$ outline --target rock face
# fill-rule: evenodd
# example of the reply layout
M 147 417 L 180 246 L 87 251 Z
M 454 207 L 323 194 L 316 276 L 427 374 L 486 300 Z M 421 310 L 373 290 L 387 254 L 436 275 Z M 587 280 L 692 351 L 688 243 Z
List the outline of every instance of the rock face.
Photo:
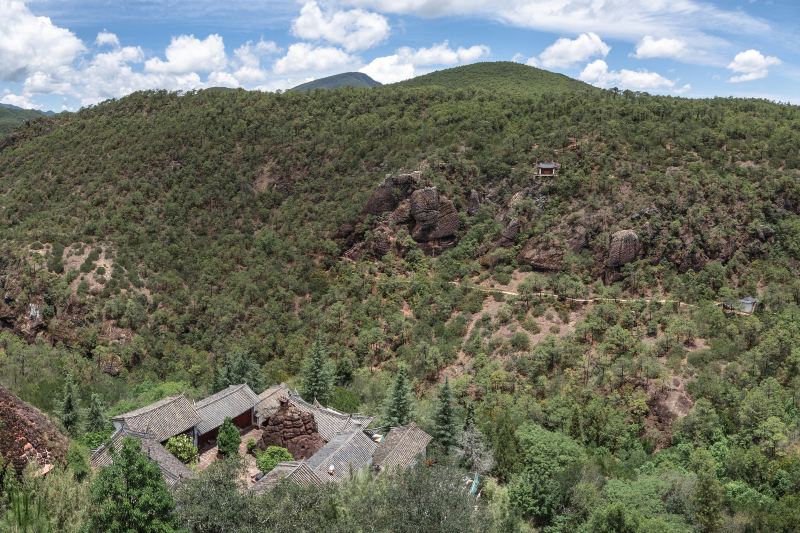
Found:
M 520 220 L 514 217 L 503 230 L 498 244 L 502 247 L 511 247 L 516 243 L 516 239 L 522 228 L 522 224 Z
M 286 398 L 281 398 L 278 410 L 267 420 L 259 445 L 260 449 L 265 449 L 269 446 L 278 446 L 286 448 L 295 459 L 307 459 L 316 453 L 325 443 L 318 433 L 313 414 L 304 412 L 291 405 Z
M 452 201 L 445 196 L 440 194 L 436 187 L 420 187 L 421 173 L 415 172 L 410 174 L 388 175 L 373 192 L 362 210 L 362 214 L 377 216 L 389 214 L 370 229 L 364 227 L 365 218 L 355 224 L 347 224 L 340 227 L 334 237 L 343 239 L 346 247 L 345 258 L 356 259 L 368 254 L 379 258 L 394 250 L 401 255 L 406 250 L 396 232 L 398 227 L 405 226 L 411 236 L 425 251 L 430 253 L 448 247 L 454 243 L 460 224 L 458 213 Z
M 612 234 L 609 250 L 608 261 L 608 265 L 613 268 L 619 267 L 635 260 L 639 255 L 641 251 L 641 245 L 638 235 L 633 230 L 622 230 Z
M 383 213 L 393 211 L 402 199 L 406 198 L 415 178 L 417 178 L 419 173 L 387 175 L 384 180 L 373 192 L 362 210 L 366 214 L 379 215 Z
M 411 234 L 414 240 L 422 243 L 447 239 L 454 237 L 459 227 L 458 215 L 452 202 L 445 197 L 440 195 L 435 187 L 430 187 L 414 191 L 411 196 L 410 211 L 414 224 Z
M 517 260 L 521 263 L 526 263 L 536 270 L 543 271 L 560 271 L 563 267 L 564 254 L 563 250 L 553 247 L 549 247 L 529 240 L 518 255 Z
M 0 454 L 4 464 L 12 463 L 20 474 L 27 464 L 33 462 L 43 469 L 50 465 L 64 462 L 68 445 L 68 440 L 45 414 L 0 386 Z
M 474 216 L 479 210 L 481 205 L 480 198 L 476 190 L 471 190 L 469 201 L 467 208 L 467 212 L 469 216 Z

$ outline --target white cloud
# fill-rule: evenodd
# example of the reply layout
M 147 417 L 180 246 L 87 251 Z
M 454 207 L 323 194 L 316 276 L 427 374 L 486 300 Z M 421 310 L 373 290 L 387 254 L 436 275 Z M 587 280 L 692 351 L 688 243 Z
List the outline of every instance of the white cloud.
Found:
M 634 57 L 641 59 L 650 58 L 672 58 L 676 59 L 684 57 L 687 51 L 687 46 L 685 41 L 675 38 L 655 38 L 647 34 L 637 45 Z
M 69 30 L 55 26 L 48 17 L 34 16 L 21 0 L 0 0 L 0 75 L 0 80 L 11 81 L 20 81 L 33 72 L 42 71 L 46 72 L 59 67 L 72 64 L 76 57 L 85 50 L 84 44 Z
M 754 80 L 764 78 L 768 75 L 768 67 L 781 64 L 781 60 L 773 56 L 765 56 L 757 50 L 750 49 L 737 54 L 728 66 L 729 69 L 738 74 L 731 77 L 728 81 L 735 83 Z
M 285 56 L 277 60 L 273 67 L 273 71 L 278 74 L 310 72 L 316 75 L 349 68 L 357 68 L 360 64 L 360 60 L 338 48 L 322 46 L 316 46 L 306 43 L 295 43 L 290 46 Z
M 166 61 L 159 58 L 153 58 L 146 61 L 145 68 L 147 72 L 170 74 L 185 74 L 201 72 L 210 72 L 225 69 L 227 59 L 222 36 L 216 34 L 212 34 L 201 40 L 191 35 L 181 35 L 177 37 L 173 37 L 165 52 Z
M 237 68 L 232 74 L 240 84 L 247 85 L 262 83 L 268 78 L 268 73 L 261 66 L 261 58 L 281 52 L 281 49 L 274 42 L 261 39 L 256 43 L 249 41 L 234 50 L 234 62 Z
M 27 109 L 35 108 L 35 104 L 30 100 L 28 96 L 24 95 L 20 95 L 14 94 L 7 90 L 0 97 L 0 103 L 13 105 L 19 107 Z
M 119 39 L 117 35 L 113 33 L 105 31 L 100 31 L 97 35 L 95 42 L 98 46 L 106 46 L 119 47 L 120 43 Z
M 605 37 L 636 43 L 645 35 L 660 37 L 672 37 L 680 35 L 693 52 L 682 57 L 682 61 L 706 64 L 725 65 L 724 59 L 719 52 L 730 44 L 717 35 L 722 32 L 735 36 L 750 35 L 760 36 L 771 32 L 771 25 L 763 19 L 751 16 L 738 9 L 726 9 L 714 6 L 706 0 L 494 0 L 490 2 L 483 0 L 342 0 L 345 4 L 376 10 L 383 13 L 414 15 L 421 17 L 452 17 L 465 16 L 482 18 L 514 26 L 549 32 L 557 31 L 566 36 L 592 32 Z
M 394 83 L 415 77 L 416 73 L 414 65 L 403 61 L 398 54 L 388 56 L 378 57 L 360 70 L 372 78 L 382 83 Z
M 293 24 L 293 33 L 302 39 L 313 40 L 324 40 L 341 46 L 349 52 L 369 49 L 383 41 L 389 36 L 390 28 L 387 19 L 381 15 L 360 9 L 355 9 L 344 11 L 333 11 L 323 12 L 316 1 L 312 0 L 305 3 L 302 8 L 300 14 Z
M 560 38 L 547 48 L 536 58 L 530 58 L 527 63 L 533 66 L 542 66 L 546 68 L 568 68 L 584 62 L 592 57 L 601 56 L 607 56 L 611 48 L 594 32 L 580 34 L 576 39 Z
M 423 66 L 448 66 L 473 62 L 489 55 L 490 51 L 489 47 L 485 45 L 475 45 L 468 47 L 452 48 L 447 41 L 425 48 L 413 49 L 409 47 L 403 47 L 396 50 L 395 54 L 388 56 L 378 57 L 360 70 L 374 79 L 383 83 L 392 83 L 408 79 L 417 75 L 416 67 Z
M 607 63 L 603 60 L 598 59 L 587 65 L 580 74 L 580 79 L 599 87 L 616 87 L 633 90 L 646 90 L 669 89 L 675 87 L 675 82 L 657 73 L 645 70 L 635 71 L 624 69 L 616 71 L 610 71 Z

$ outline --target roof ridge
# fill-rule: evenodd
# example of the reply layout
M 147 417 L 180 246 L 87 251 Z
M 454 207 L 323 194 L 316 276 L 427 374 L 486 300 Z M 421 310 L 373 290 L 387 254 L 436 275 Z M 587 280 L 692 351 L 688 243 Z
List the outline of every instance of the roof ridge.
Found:
M 138 408 L 125 413 L 123 413 L 112 418 L 113 419 L 121 419 L 134 418 L 145 415 L 158 408 L 169 404 L 177 400 L 181 397 L 185 397 L 183 393 L 173 396 L 168 396 L 144 406 Z M 130 414 L 135 413 L 137 414 Z
M 230 385 L 225 389 L 219 391 L 200 400 L 193 402 L 193 406 L 206 401 L 212 398 L 214 399 L 207 402 L 207 404 L 203 404 L 203 407 L 214 403 L 222 399 L 246 386 L 246 384 L 241 384 L 237 385 Z M 212 397 L 219 395 L 218 397 L 214 398 Z M 224 392 L 225 394 L 220 394 Z
M 400 446 L 407 437 L 413 428 L 412 429 L 412 425 L 416 426 L 415 425 L 412 420 L 411 424 L 404 426 L 400 426 L 398 429 L 402 428 L 405 429 L 401 437 L 395 445 L 390 451 L 383 459 L 382 462 L 386 463 L 389 458 L 400 448 Z M 391 427 L 389 433 L 391 433 Z M 387 435 L 388 438 L 388 432 Z

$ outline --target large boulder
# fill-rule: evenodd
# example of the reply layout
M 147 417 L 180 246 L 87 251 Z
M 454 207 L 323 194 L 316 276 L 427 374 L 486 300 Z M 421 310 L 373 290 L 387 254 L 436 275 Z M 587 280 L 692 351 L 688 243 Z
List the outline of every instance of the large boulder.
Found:
M 641 244 L 637 233 L 632 230 L 622 230 L 614 233 L 611 238 L 608 257 L 608 265 L 613 268 L 619 267 L 637 259 L 641 251 Z
M 12 463 L 20 474 L 27 464 L 33 462 L 42 470 L 52 468 L 52 464 L 64 464 L 69 441 L 45 414 L 16 396 L 0 385 L 0 456 L 3 464 Z
M 439 211 L 439 197 L 438 190 L 434 187 L 428 187 L 416 190 L 412 193 L 411 198 L 410 212 L 419 230 L 426 231 L 435 227 Z

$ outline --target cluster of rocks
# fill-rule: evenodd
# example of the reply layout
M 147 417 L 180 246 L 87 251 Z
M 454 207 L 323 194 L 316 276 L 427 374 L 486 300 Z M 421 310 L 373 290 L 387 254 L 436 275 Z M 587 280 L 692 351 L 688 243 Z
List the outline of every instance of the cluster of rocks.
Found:
M 438 191 L 437 187 L 423 186 L 420 171 L 407 174 L 398 174 L 388 175 L 369 197 L 362 211 L 362 216 L 386 217 L 370 230 L 358 229 L 358 225 L 346 224 L 339 228 L 335 237 L 345 240 L 346 248 L 345 257 L 353 259 L 369 254 L 380 258 L 393 249 L 400 253 L 404 252 L 403 245 L 398 239 L 396 230 L 401 227 L 405 227 L 412 238 L 425 252 L 433 252 L 454 245 L 460 222 L 458 213 L 452 201 Z M 480 202 L 476 194 L 470 200 L 470 208 L 477 209 L 476 204 Z
M 3 464 L 12 463 L 19 474 L 30 463 L 36 464 L 41 472 L 46 472 L 56 463 L 63 464 L 68 446 L 68 440 L 48 417 L 39 410 L 23 401 L 0 385 L 0 454 Z
M 269 419 L 264 427 L 261 439 L 258 448 L 265 449 L 269 446 L 279 446 L 287 449 L 295 459 L 306 459 L 312 456 L 325 444 L 318 432 L 316 423 L 312 413 L 304 412 L 289 403 L 288 399 L 281 397 L 279 408 Z

